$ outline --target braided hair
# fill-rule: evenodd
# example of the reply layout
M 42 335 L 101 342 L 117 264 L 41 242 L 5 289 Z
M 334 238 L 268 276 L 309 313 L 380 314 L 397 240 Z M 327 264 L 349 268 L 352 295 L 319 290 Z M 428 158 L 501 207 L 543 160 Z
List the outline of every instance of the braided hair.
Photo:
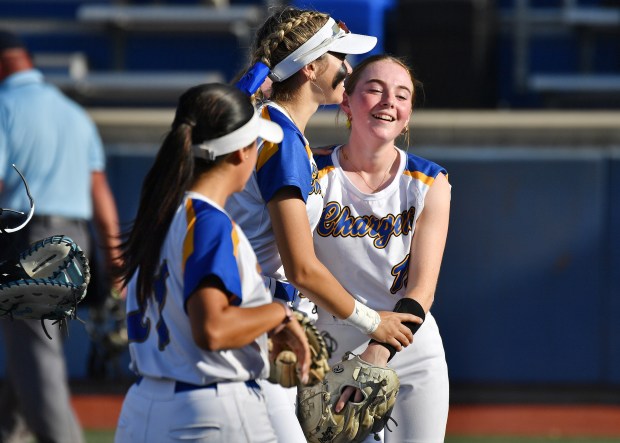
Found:
M 271 15 L 259 29 L 252 50 L 252 58 L 251 65 L 260 61 L 270 68 L 274 67 L 313 36 L 329 20 L 329 15 L 318 11 L 301 9 L 288 6 Z M 271 99 L 275 100 L 288 101 L 292 99 L 300 82 L 299 73 L 281 82 L 273 83 L 272 88 Z M 325 56 L 321 56 L 318 60 L 320 60 Z

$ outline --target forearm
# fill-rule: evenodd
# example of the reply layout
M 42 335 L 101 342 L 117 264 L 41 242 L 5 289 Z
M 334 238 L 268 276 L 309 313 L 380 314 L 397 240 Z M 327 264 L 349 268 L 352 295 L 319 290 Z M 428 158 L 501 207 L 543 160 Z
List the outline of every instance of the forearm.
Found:
M 282 323 L 285 318 L 285 309 L 277 302 L 250 308 L 244 308 L 229 306 L 221 310 L 219 315 L 193 321 L 193 335 L 196 342 L 202 349 L 213 351 L 228 349 L 237 349 L 252 343 L 257 337 L 272 330 Z
M 427 288 L 419 287 L 414 287 L 407 290 L 405 297 L 407 297 L 416 300 L 423 308 L 425 312 L 429 311 L 434 301 L 435 291 L 435 286 Z
M 427 195 L 425 208 L 417 222 L 416 232 L 411 244 L 408 280 L 406 296 L 415 300 L 428 312 L 433 304 L 436 289 L 447 239 L 449 221 L 450 199 L 450 186 L 445 176 L 439 175 Z
M 346 319 L 352 314 L 355 304 L 353 297 L 346 291 L 338 281 L 320 261 L 315 257 L 307 257 L 304 262 L 296 265 L 292 265 L 290 271 L 285 270 L 287 277 L 296 288 L 305 296 L 321 308 L 341 319 Z
M 271 200 L 268 205 L 276 241 L 287 279 L 308 298 L 322 308 L 339 318 L 345 320 L 367 334 L 373 334 L 382 322 L 379 314 L 353 298 L 321 262 L 316 256 L 304 201 L 295 197 L 295 190 L 285 189 L 278 192 L 278 197 Z
M 342 319 L 346 318 L 354 311 L 354 299 L 319 260 L 315 254 L 311 231 L 304 201 L 297 197 L 297 190 L 293 188 L 283 188 L 268 204 L 268 208 L 276 241 L 287 279 L 308 298 L 322 308 Z

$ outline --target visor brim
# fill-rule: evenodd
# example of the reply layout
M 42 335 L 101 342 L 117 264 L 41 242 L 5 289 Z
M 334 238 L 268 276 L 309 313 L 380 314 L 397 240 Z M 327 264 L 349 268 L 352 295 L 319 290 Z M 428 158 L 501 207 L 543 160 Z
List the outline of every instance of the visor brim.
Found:
M 328 46 L 328 51 L 331 51 L 346 54 L 363 54 L 372 50 L 377 44 L 377 37 L 358 34 L 349 33 L 338 39 Z
M 277 124 L 269 120 L 265 119 L 261 117 L 259 120 L 258 136 L 262 139 L 271 142 L 276 143 L 280 143 L 283 138 L 283 131 L 281 127 Z

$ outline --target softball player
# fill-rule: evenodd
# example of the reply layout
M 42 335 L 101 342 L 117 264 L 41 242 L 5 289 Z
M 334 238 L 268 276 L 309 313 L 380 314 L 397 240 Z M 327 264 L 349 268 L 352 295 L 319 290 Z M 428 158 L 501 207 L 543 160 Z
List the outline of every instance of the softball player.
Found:
M 347 144 L 338 147 L 328 156 L 317 156 L 321 186 L 325 193 L 324 208 L 314 236 L 316 255 L 351 294 L 374 310 L 390 310 L 401 298 L 407 298 L 407 305 L 418 306 L 425 321 L 415 333 L 411 346 L 395 354 L 389 365 L 397 371 L 401 385 L 392 416 L 399 425 L 390 427 L 394 432 L 384 432 L 386 442 L 443 443 L 448 412 L 449 382 L 443 346 L 436 322 L 429 310 L 433 300 L 448 229 L 450 189 L 445 169 L 430 161 L 403 151 L 395 147 L 395 138 L 407 131 L 415 93 L 413 76 L 407 66 L 391 56 L 373 56 L 361 62 L 347 79 L 345 97 L 341 107 L 347 115 L 352 130 Z M 331 364 L 341 359 L 345 350 L 360 354 L 363 359 L 385 367 L 390 351 L 380 344 L 368 344 L 367 336 L 319 307 L 316 327 L 338 338 L 339 352 L 332 356 Z M 341 410 L 352 391 L 351 387 L 336 406 L 336 411 Z
M 275 297 L 288 301 L 296 308 L 312 316 L 314 307 L 308 299 L 367 334 L 381 341 L 388 341 L 400 349 L 400 342 L 408 343 L 410 332 L 400 321 L 416 321 L 414 316 L 389 312 L 380 314 L 355 300 L 338 282 L 313 253 L 312 232 L 318 221 L 323 205 L 323 194 L 318 182 L 317 168 L 304 133 L 306 124 L 320 105 L 341 103 L 344 90 L 343 80 L 351 68 L 345 60 L 346 54 L 366 53 L 376 45 L 376 38 L 352 33 L 343 24 L 320 12 L 289 7 L 273 14 L 258 31 L 253 56 L 254 64 L 246 77 L 255 86 L 247 92 L 254 93 L 268 73 L 272 82 L 270 100 L 262 106 L 262 116 L 277 123 L 283 128 L 284 136 L 282 143 L 266 143 L 260 147 L 256 169 L 243 192 L 231 197 L 226 208 L 247 234 Z M 266 383 L 264 387 L 273 423 L 280 440 L 288 442 L 306 442 L 295 415 L 294 405 L 296 390 Z M 308 298 L 299 298 L 295 287 Z
M 268 376 L 267 332 L 277 328 L 272 336 L 276 349 L 285 343 L 291 345 L 299 359 L 302 379 L 308 377 L 309 349 L 303 332 L 286 304 L 273 302 L 260 274 L 257 259 L 245 235 L 223 209 L 227 197 L 243 188 L 255 165 L 257 136 L 274 143 L 283 139 L 280 127 L 259 117 L 249 99 L 233 86 L 210 84 L 193 87 L 181 96 L 173 124 L 144 183 L 138 215 L 123 249 L 126 266 L 125 283 L 129 280 L 127 300 L 127 318 L 131 364 L 140 379 L 129 389 L 124 401 L 115 438 L 115 442 L 166 442 L 180 440 L 229 442 L 275 442 L 276 438 L 270 422 L 262 393 L 257 381 Z

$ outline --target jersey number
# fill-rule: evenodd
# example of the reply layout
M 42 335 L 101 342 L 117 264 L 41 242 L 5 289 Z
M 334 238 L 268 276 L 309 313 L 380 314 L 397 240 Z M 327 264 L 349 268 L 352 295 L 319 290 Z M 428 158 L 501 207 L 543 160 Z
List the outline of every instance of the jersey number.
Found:
M 168 328 L 161 314 L 166 301 L 167 294 L 166 283 L 169 273 L 165 260 L 160 268 L 160 272 L 154 282 L 154 302 L 157 303 L 158 320 L 155 328 L 158 338 L 158 347 L 160 351 L 163 351 L 170 341 L 169 332 Z M 151 320 L 145 316 L 145 311 L 146 307 L 138 310 L 127 313 L 128 337 L 131 342 L 145 342 L 150 333 Z M 146 303 L 153 301 L 151 298 Z
M 394 278 L 394 280 L 390 290 L 391 294 L 395 294 L 404 287 L 406 287 L 408 282 L 409 260 L 410 254 L 407 254 L 405 258 L 399 263 L 392 268 L 391 273 Z

